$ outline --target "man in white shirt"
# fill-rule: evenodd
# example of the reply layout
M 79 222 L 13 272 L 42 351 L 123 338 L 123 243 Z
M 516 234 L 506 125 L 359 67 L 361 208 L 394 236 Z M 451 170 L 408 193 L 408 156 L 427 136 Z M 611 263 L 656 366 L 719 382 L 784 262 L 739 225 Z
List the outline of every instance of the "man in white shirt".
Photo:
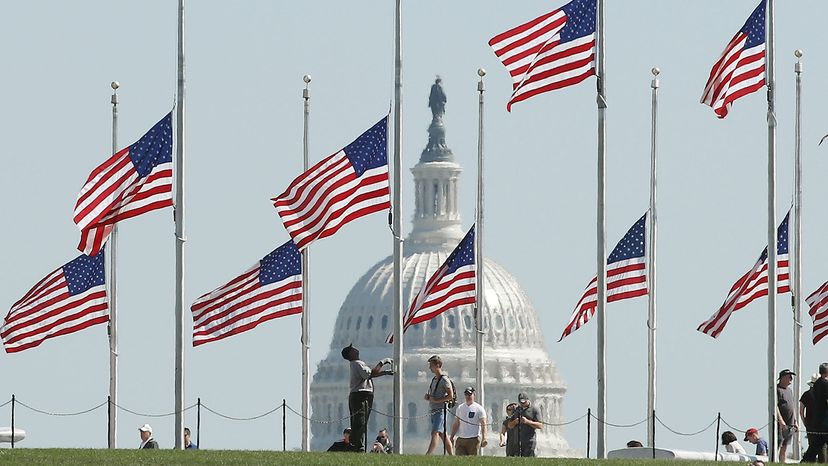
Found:
M 472 387 L 467 387 L 464 391 L 465 403 L 460 404 L 456 409 L 455 418 L 451 431 L 451 440 L 455 445 L 455 455 L 479 455 L 479 450 L 487 445 L 487 422 L 485 410 L 481 405 L 475 402 L 475 389 Z M 459 438 L 457 435 L 459 429 Z

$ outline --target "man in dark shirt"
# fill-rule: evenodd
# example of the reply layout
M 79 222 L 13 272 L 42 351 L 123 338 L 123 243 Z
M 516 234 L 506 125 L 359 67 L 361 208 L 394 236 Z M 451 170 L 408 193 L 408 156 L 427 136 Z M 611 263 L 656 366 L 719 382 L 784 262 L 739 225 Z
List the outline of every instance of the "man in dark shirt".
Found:
M 777 441 L 779 461 L 784 462 L 787 456 L 787 447 L 791 443 L 794 433 L 798 428 L 796 421 L 796 417 L 795 404 L 792 391 L 790 386 L 796 373 L 786 368 L 779 373 L 778 382 L 776 388 L 776 396 L 777 402 L 776 417 L 779 435 Z
M 820 378 L 818 374 L 814 374 L 808 383 L 809 389 L 804 392 L 803 393 L 799 400 L 799 408 L 800 416 L 806 429 L 806 433 L 809 444 L 813 442 L 812 436 L 814 432 L 820 431 L 814 423 L 815 414 L 814 413 L 815 407 L 813 389 L 814 383 Z M 825 463 L 826 451 L 824 447 L 817 457 L 819 463 Z
M 328 452 L 360 452 L 362 449 L 350 443 L 350 437 L 352 430 L 351 428 L 346 428 L 343 432 L 343 440 L 335 442 L 329 447 Z
M 536 444 L 536 430 L 544 427 L 540 421 L 540 414 L 538 409 L 530 404 L 530 401 L 526 393 L 520 393 L 518 397 L 519 404 L 514 413 L 507 423 L 507 427 L 511 429 L 516 427 L 518 436 L 518 456 L 527 457 L 534 457 Z
M 810 415 L 808 421 L 819 432 L 825 432 L 828 427 L 825 414 L 828 409 L 828 363 L 822 363 L 819 367 L 819 372 L 820 378 L 816 380 L 812 389 L 814 398 L 813 420 Z M 815 433 L 809 436 L 809 446 L 802 458 L 802 462 L 815 462 L 818 454 L 828 442 L 828 435 L 821 433 Z

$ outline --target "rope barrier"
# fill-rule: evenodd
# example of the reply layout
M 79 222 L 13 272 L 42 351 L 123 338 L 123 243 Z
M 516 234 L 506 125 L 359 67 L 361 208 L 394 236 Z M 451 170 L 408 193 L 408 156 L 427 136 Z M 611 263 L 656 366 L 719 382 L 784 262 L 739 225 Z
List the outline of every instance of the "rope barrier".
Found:
M 277 411 L 282 408 L 282 404 L 280 404 L 276 407 L 262 414 L 250 417 L 235 417 L 223 414 L 216 411 L 210 408 L 206 404 L 201 404 L 201 407 L 210 412 L 222 418 L 235 421 L 249 421 L 258 419 L 264 417 Z
M 297 415 L 301 418 L 309 420 L 309 421 L 321 424 L 328 424 L 337 423 L 351 418 L 351 417 L 361 413 L 362 411 L 358 411 L 352 415 L 350 415 L 337 419 L 321 420 L 303 416 L 301 413 L 295 410 L 290 406 L 285 404 L 285 408 L 293 413 Z
M 587 417 L 588 413 L 585 413 L 579 417 L 570 421 L 565 422 L 561 423 L 550 423 L 542 421 L 539 421 L 541 424 L 551 426 L 565 426 L 579 421 Z
M 745 433 L 746 431 L 745 430 L 741 430 L 732 426 L 723 418 L 722 419 L 722 423 L 729 427 L 729 428 L 733 430 L 741 433 Z M 767 423 L 761 427 L 758 428 L 758 430 L 762 430 L 766 428 L 769 424 Z
M 32 407 L 22 402 L 18 399 L 15 399 L 15 403 L 37 413 L 52 416 L 57 416 L 61 417 L 68 416 L 73 416 L 85 414 L 95 410 L 107 404 L 106 401 L 98 405 L 88 409 L 76 412 L 70 413 L 62 413 L 50 412 Z M 6 403 L 7 405 L 10 401 Z M 5 404 L 0 406 L 5 406 Z
M 416 416 L 411 416 L 407 417 L 405 416 L 401 416 L 400 419 L 405 420 L 411 420 L 422 419 L 430 416 L 434 413 L 438 412 L 442 412 L 442 408 L 432 410 L 422 415 Z M 372 409 L 371 412 L 384 416 L 388 418 L 394 418 L 393 414 L 387 414 L 378 410 Z
M 1 408 L 11 403 L 12 401 L 11 399 L 6 402 L 2 404 L 0 404 L 0 408 Z
M 130 410 L 115 403 L 113 403 L 114 406 L 121 410 L 134 415 L 146 417 L 152 417 L 157 418 L 171 416 L 178 413 L 175 411 L 168 413 L 158 414 L 142 413 Z M 196 403 L 184 408 L 181 412 L 185 412 L 199 405 Z
M 590 414 L 592 418 L 601 423 L 611 427 L 622 428 L 628 428 L 635 427 L 644 423 L 650 420 L 650 415 L 641 421 L 631 424 L 615 424 L 607 422 L 598 418 L 597 416 Z
M 655 418 L 657 422 L 669 431 L 677 435 L 682 436 L 694 436 L 702 433 L 709 429 L 718 422 L 718 417 L 713 420 L 709 425 L 702 429 L 696 432 L 692 433 L 683 433 L 675 430 L 666 425 L 656 414 Z

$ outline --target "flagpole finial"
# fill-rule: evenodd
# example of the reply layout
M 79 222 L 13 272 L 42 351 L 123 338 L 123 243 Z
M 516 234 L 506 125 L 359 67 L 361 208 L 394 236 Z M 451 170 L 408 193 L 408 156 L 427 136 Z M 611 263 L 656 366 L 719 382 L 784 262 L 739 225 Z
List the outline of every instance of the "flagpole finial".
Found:
M 477 71 L 478 76 L 483 77 L 486 75 L 486 70 L 483 68 L 479 68 Z
M 651 71 L 654 76 L 658 76 L 660 74 L 661 70 L 657 67 L 653 67 L 651 70 Z
M 117 90 L 120 86 L 120 85 L 118 81 L 112 81 L 111 83 L 111 87 L 113 90 Z
M 311 75 L 307 74 L 303 76 L 303 81 L 304 81 L 306 85 L 310 83 L 312 79 Z
M 803 57 L 804 56 L 804 52 L 800 49 L 796 49 L 794 53 L 795 57 L 798 58 L 798 59 Z

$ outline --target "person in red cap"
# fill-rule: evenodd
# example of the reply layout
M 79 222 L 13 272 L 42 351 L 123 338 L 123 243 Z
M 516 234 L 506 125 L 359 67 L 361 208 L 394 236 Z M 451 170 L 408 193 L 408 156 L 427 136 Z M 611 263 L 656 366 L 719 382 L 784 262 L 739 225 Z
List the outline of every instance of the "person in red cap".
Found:
M 784 462 L 787 456 L 787 447 L 791 444 L 794 434 L 798 429 L 796 414 L 796 403 L 790 386 L 796 373 L 788 369 L 784 369 L 779 373 L 778 382 L 776 388 L 777 407 L 776 412 L 776 418 L 779 434 L 777 444 L 779 461 Z
M 768 456 L 769 451 L 767 442 L 764 438 L 760 437 L 758 429 L 752 427 L 748 429 L 745 433 L 744 441 L 748 441 L 756 445 L 755 456 Z

